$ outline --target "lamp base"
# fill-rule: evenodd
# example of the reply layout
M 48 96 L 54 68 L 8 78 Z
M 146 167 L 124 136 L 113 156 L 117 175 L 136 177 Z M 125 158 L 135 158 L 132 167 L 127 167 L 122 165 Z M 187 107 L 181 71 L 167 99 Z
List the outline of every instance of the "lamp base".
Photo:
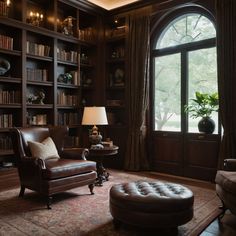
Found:
M 93 149 L 104 149 L 104 146 L 101 144 L 92 144 L 90 148 Z
M 96 144 L 94 145 L 99 144 L 100 144 L 102 140 L 102 135 L 98 132 L 98 128 L 94 125 L 89 136 L 89 140 L 91 144 Z

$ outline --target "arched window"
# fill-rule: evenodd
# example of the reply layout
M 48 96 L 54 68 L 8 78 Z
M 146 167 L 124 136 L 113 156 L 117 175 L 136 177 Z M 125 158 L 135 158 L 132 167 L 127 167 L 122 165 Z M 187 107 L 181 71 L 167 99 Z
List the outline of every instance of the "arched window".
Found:
M 195 42 L 202 40 L 216 37 L 216 33 L 215 28 L 211 21 L 206 17 L 201 14 L 195 13 L 188 13 L 178 17 L 168 24 L 161 34 L 158 40 L 156 45 L 156 49 L 159 49 L 178 45 Z
M 153 93 L 154 97 L 153 102 L 153 130 L 198 132 L 197 126 L 199 119 L 193 119 L 184 112 L 184 106 L 189 103 L 190 99 L 194 99 L 195 92 L 208 93 L 212 93 L 217 92 L 217 74 L 216 51 L 216 32 L 214 24 L 207 16 L 197 12 L 188 12 L 174 18 L 165 26 L 161 32 L 156 31 L 157 35 L 156 39 L 153 43 L 152 57 L 153 71 Z M 216 113 L 213 117 L 217 127 L 218 121 L 218 114 Z

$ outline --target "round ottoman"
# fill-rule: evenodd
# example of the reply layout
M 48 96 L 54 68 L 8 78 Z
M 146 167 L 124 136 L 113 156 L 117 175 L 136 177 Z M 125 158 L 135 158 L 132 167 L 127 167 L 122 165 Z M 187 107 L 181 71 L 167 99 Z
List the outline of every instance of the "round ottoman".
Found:
M 136 226 L 155 228 L 155 227 L 162 228 L 176 228 L 180 225 L 184 224 L 192 219 L 193 215 L 193 207 L 194 197 L 192 191 L 185 187 L 179 184 L 164 182 L 143 182 L 140 181 L 136 182 L 125 183 L 113 185 L 110 190 L 110 211 L 112 216 L 113 216 L 116 227 L 118 223 L 124 223 Z

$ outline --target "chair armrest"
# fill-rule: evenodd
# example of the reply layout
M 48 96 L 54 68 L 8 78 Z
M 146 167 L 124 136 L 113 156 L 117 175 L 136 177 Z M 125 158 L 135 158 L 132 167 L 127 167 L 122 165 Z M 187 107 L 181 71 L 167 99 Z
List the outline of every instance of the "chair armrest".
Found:
M 89 154 L 89 150 L 85 148 L 67 148 L 63 149 L 63 150 L 60 155 L 61 158 L 70 159 L 79 159 L 86 160 L 86 158 Z
M 45 162 L 43 159 L 39 158 L 27 157 L 25 157 L 21 159 L 21 165 L 28 166 L 32 168 L 36 168 L 34 167 L 41 169 L 46 169 Z
M 231 171 L 236 171 L 236 159 L 225 159 L 224 162 L 224 170 Z

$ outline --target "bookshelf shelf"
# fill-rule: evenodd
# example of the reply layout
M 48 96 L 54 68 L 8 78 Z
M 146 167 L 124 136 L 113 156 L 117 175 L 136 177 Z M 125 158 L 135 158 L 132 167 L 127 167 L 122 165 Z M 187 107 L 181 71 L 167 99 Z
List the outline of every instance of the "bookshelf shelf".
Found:
M 22 108 L 22 105 L 20 104 L 6 103 L 8 104 L 0 104 L 0 109 L 3 108 L 11 109 L 20 108 L 18 109 Z
M 63 60 L 58 60 L 57 62 L 59 63 L 57 64 L 68 65 L 76 67 L 79 65 L 76 63 L 71 62 Z
M 11 50 L 0 48 L 0 53 L 2 53 L 15 56 L 21 56 L 22 55 L 21 51 L 15 50 Z
M 16 78 L 8 76 L 10 77 L 8 77 L 0 76 L 0 83 L 16 83 L 20 84 L 22 81 L 22 79 L 20 78 Z
M 53 86 L 53 82 L 47 81 L 41 81 L 27 80 L 27 84 L 29 85 L 33 85 L 46 86 L 52 87 Z
M 53 104 L 26 104 L 27 108 L 32 109 L 52 109 L 53 108 Z
M 40 56 L 35 55 L 27 53 L 27 58 L 32 59 L 34 59 L 39 60 L 52 62 L 53 60 L 53 58 L 52 57 Z

